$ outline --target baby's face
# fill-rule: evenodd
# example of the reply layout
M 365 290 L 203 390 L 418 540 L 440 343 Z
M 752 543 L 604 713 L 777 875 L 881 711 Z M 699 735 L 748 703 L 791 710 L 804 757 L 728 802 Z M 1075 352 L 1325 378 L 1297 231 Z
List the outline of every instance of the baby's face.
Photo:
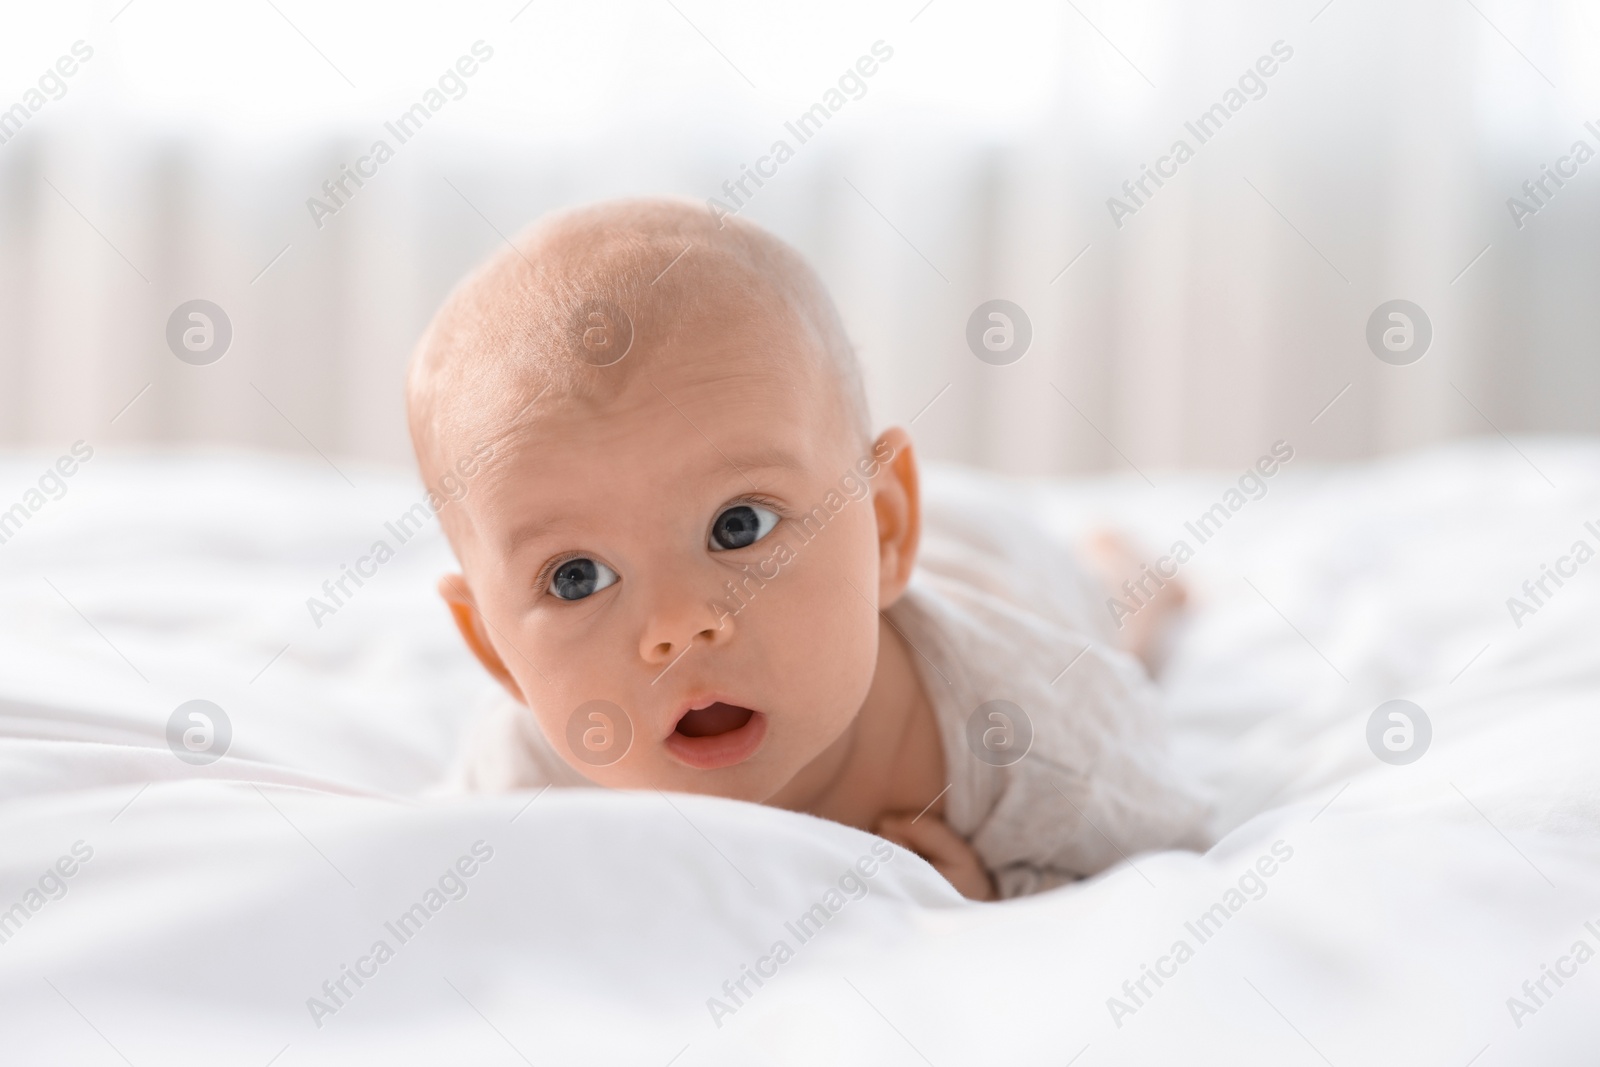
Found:
M 876 665 L 880 592 L 880 554 L 873 488 L 894 476 L 883 463 L 894 451 L 881 439 L 874 453 L 858 444 L 817 359 L 807 357 L 791 331 L 745 322 L 683 335 L 667 347 L 626 357 L 641 360 L 620 395 L 604 401 L 541 401 L 533 424 L 463 502 L 471 527 L 459 547 L 485 638 L 556 751 L 589 779 L 605 786 L 689 791 L 764 802 L 845 734 L 867 694 Z

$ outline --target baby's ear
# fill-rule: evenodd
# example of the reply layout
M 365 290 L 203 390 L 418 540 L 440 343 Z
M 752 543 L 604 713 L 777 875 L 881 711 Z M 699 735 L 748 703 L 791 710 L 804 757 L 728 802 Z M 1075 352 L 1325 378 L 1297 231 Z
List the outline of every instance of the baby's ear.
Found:
M 872 459 L 879 467 L 872 480 L 874 510 L 877 522 L 880 559 L 878 608 L 886 608 L 899 599 L 909 581 L 915 564 L 920 536 L 920 492 L 918 468 L 911 438 L 904 428 L 894 427 L 887 430 L 873 443 Z
M 487 629 L 464 576 L 460 574 L 446 574 L 438 581 L 438 591 L 447 604 L 456 625 L 469 648 L 484 667 L 516 700 L 526 704 L 525 697 L 489 638 Z

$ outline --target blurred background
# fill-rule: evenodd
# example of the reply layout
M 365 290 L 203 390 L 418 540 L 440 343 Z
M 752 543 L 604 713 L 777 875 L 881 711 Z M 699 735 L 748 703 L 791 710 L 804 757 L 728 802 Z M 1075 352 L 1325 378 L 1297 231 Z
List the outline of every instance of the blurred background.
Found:
M 732 203 L 724 188 L 784 140 L 794 153 L 739 208 L 807 254 L 833 290 L 863 360 L 876 421 L 909 423 L 927 456 L 1026 474 L 1245 465 L 1281 438 L 1312 459 L 1351 460 L 1461 436 L 1590 433 L 1600 430 L 1600 160 L 1600 12 L 1593 4 L 1457 0 L 1236 3 L 917 0 L 772 6 L 707 0 L 558 4 L 545 0 L 439 4 L 277 0 L 8 3 L 0 48 L 0 227 L 0 444 L 59 450 L 80 437 L 97 446 L 223 444 L 379 460 L 408 460 L 400 381 L 411 346 L 451 284 L 546 210 L 617 195 L 668 193 Z M 1033 327 L 1027 354 L 1005 367 L 977 360 L 965 337 L 975 307 L 997 297 L 1021 306 Z M 1391 299 L 1414 301 L 1432 322 L 1426 355 L 1404 367 L 1379 361 L 1365 340 L 1369 315 Z M 214 302 L 232 323 L 228 352 L 209 366 L 179 362 L 167 344 L 168 317 L 194 298 Z M 323 189 L 383 140 L 393 153 L 336 200 Z M 1194 152 L 1159 186 L 1123 191 L 1183 139 Z M 820 102 L 830 117 L 802 143 L 787 126 Z M 1186 126 L 1220 102 L 1229 117 L 1202 143 Z M 428 114 L 402 140 L 388 127 L 420 102 Z M 875 73 L 830 90 L 876 47 Z M 1241 82 L 1267 56 L 1273 75 Z M 446 78 L 464 55 L 475 73 Z

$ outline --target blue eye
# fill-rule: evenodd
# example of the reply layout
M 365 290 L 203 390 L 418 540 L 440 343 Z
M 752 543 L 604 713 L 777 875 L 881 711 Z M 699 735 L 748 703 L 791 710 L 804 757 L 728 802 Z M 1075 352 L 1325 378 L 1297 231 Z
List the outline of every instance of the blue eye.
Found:
M 574 558 L 561 563 L 552 574 L 549 590 L 557 598 L 570 601 L 583 599 L 615 583 L 618 579 L 616 572 L 604 564 L 588 558 Z
M 780 516 L 768 508 L 748 503 L 729 507 L 718 515 L 712 526 L 708 547 L 711 551 L 719 551 L 742 548 L 754 543 L 767 536 L 780 520 Z

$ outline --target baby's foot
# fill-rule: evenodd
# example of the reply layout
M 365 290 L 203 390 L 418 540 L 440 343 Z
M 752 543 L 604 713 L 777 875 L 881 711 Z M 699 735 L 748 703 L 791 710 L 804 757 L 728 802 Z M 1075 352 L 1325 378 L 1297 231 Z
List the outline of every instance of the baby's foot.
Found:
M 1121 615 L 1117 632 L 1120 646 L 1140 659 L 1153 678 L 1159 671 L 1165 639 L 1188 599 L 1187 587 L 1178 577 L 1163 579 L 1147 568 L 1131 538 L 1117 531 L 1107 529 L 1093 532 L 1082 545 L 1087 560 L 1098 573 L 1111 596 L 1134 609 L 1131 614 Z M 1130 596 L 1123 583 L 1135 583 L 1137 596 Z

